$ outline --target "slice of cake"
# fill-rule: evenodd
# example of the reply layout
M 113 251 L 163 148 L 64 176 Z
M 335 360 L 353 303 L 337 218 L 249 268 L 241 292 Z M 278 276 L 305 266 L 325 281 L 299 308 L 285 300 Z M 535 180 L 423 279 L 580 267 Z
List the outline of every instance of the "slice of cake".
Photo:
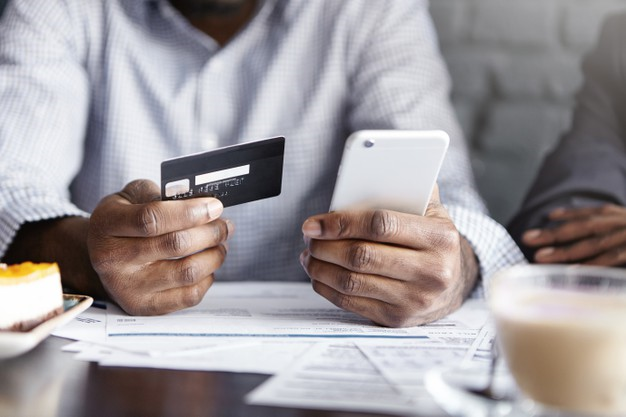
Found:
M 40 263 L 24 262 L 26 263 L 12 265 L 0 264 L 0 331 L 28 331 L 49 318 L 63 312 L 63 296 L 59 269 L 57 263 Z

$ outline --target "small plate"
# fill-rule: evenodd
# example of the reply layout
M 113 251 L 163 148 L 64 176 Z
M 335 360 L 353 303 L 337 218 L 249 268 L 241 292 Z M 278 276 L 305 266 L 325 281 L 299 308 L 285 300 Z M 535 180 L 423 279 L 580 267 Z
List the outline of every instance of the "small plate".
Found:
M 489 369 L 484 366 L 469 366 L 443 369 L 434 369 L 427 372 L 424 379 L 425 385 L 437 404 L 450 415 L 456 417 L 596 417 L 595 414 L 582 414 L 543 406 L 525 397 L 517 387 L 512 376 L 505 366 L 498 366 L 491 384 L 491 392 L 499 399 L 494 399 L 493 396 L 488 397 L 479 393 L 489 384 Z
M 48 336 L 57 328 L 65 324 L 87 309 L 92 304 L 93 300 L 91 297 L 82 295 L 63 294 L 64 306 L 64 312 L 49 319 L 40 324 L 31 330 L 26 332 L 12 332 L 0 331 L 0 359 L 10 358 L 24 353 L 32 349 Z

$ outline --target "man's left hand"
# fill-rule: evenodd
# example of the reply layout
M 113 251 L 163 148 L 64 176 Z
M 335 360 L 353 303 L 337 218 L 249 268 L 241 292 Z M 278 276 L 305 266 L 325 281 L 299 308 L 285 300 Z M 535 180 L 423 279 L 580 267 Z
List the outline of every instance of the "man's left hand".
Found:
M 312 281 L 314 290 L 339 307 L 368 318 L 379 324 L 392 327 L 403 327 L 424 324 L 441 318 L 459 307 L 475 285 L 478 274 L 477 260 L 469 244 L 459 233 L 439 199 L 438 192 L 436 188 L 425 216 L 414 215 L 385 210 L 341 211 L 314 216 L 305 221 L 302 228 L 307 248 L 302 253 L 300 259 L 302 264 Z

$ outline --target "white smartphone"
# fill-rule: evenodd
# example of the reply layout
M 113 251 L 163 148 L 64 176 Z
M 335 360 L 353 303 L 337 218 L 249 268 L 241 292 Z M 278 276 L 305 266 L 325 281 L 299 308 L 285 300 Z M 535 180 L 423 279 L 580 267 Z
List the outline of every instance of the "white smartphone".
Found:
M 346 141 L 329 211 L 348 209 L 386 209 L 408 213 L 424 215 L 449 144 L 449 136 L 443 131 L 373 130 L 364 130 L 353 133 Z

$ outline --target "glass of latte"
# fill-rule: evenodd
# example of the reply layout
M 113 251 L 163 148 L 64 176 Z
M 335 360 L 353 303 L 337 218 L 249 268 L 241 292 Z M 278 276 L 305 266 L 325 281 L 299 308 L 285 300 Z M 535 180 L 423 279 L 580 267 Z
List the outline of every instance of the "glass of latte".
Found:
M 556 265 L 524 265 L 506 269 L 495 275 L 489 288 L 488 300 L 495 320 L 498 343 L 507 365 L 517 385 L 538 415 L 581 416 L 626 416 L 626 270 L 620 268 Z

